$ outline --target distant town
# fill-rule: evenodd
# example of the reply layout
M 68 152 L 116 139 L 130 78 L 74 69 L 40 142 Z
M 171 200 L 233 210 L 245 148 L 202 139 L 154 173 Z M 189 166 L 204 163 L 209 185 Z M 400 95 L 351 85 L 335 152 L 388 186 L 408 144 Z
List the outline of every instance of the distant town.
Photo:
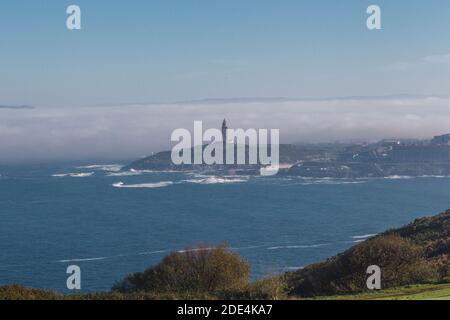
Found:
M 402 176 L 418 177 L 423 176 L 450 176 L 450 134 L 436 136 L 428 140 L 408 139 L 386 139 L 371 143 L 329 143 L 307 144 L 280 144 L 279 148 L 280 156 L 280 167 L 279 174 L 299 176 L 313 178 L 352 178 Z M 218 173 L 237 175 L 248 174 L 258 175 L 262 166 L 249 165 L 242 165 L 229 167 L 222 165 L 176 165 L 171 162 L 171 151 L 164 151 L 146 158 L 138 160 L 125 167 L 124 170 L 164 170 L 187 171 L 212 171 Z

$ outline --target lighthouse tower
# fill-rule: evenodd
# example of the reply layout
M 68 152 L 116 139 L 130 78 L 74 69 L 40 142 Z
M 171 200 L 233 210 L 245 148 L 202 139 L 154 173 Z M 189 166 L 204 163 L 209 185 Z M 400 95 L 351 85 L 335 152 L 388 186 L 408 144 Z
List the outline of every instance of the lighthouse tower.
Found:
M 224 143 L 226 144 L 227 140 L 227 131 L 228 127 L 227 126 L 226 119 L 224 119 L 222 125 L 222 138 Z
M 223 164 L 226 164 L 226 154 L 227 136 L 227 131 L 228 127 L 227 126 L 226 119 L 224 119 L 222 125 L 222 130 L 223 148 Z

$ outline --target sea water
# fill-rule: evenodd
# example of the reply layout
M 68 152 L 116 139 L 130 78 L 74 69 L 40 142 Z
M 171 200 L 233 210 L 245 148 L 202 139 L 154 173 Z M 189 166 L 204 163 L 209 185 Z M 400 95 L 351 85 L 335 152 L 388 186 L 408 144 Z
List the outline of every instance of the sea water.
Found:
M 421 216 L 433 215 L 450 208 L 450 177 L 393 177 L 382 179 L 308 179 L 286 176 L 265 177 L 245 176 L 219 176 L 190 172 L 119 171 L 122 164 L 75 163 L 0 167 L 0 285 L 17 283 L 32 287 L 52 289 L 66 293 L 67 266 L 76 265 L 82 269 L 82 288 L 83 292 L 108 290 L 128 273 L 142 271 L 158 262 L 169 253 L 202 244 L 207 245 L 227 244 L 249 262 L 252 268 L 252 277 L 257 278 L 299 269 L 327 258 L 388 229 L 401 226 Z

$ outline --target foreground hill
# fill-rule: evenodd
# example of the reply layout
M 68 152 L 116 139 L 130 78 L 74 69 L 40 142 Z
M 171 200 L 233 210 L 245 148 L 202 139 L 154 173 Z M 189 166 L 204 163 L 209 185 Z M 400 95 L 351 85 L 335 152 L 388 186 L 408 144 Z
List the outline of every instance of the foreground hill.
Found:
M 437 216 L 418 219 L 405 227 L 388 231 L 351 248 L 343 253 L 330 258 L 324 262 L 311 265 L 301 270 L 285 275 L 291 289 L 289 294 L 306 297 L 356 293 L 366 291 L 367 267 L 371 265 L 378 265 L 382 271 L 382 288 L 390 288 L 414 284 L 442 282 L 450 279 L 450 210 Z

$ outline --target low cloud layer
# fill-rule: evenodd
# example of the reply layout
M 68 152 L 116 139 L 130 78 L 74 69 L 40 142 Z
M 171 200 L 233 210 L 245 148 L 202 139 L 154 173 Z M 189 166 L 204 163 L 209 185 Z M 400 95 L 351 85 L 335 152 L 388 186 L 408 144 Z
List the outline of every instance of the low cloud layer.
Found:
M 205 128 L 220 127 L 223 118 L 227 118 L 231 128 L 279 128 L 282 142 L 288 143 L 299 142 L 328 142 L 340 140 L 372 140 L 395 137 L 402 138 L 429 138 L 436 135 L 450 132 L 450 98 L 393 96 L 388 98 L 349 98 L 318 100 L 294 100 L 290 101 L 285 99 L 212 101 L 196 102 L 180 104 L 119 106 L 82 108 L 24 109 L 20 110 L 8 109 L 0 109 L 0 162 L 62 160 L 119 159 L 139 157 L 170 148 L 170 136 L 173 130 L 179 128 L 193 129 L 193 120 L 203 120 Z

